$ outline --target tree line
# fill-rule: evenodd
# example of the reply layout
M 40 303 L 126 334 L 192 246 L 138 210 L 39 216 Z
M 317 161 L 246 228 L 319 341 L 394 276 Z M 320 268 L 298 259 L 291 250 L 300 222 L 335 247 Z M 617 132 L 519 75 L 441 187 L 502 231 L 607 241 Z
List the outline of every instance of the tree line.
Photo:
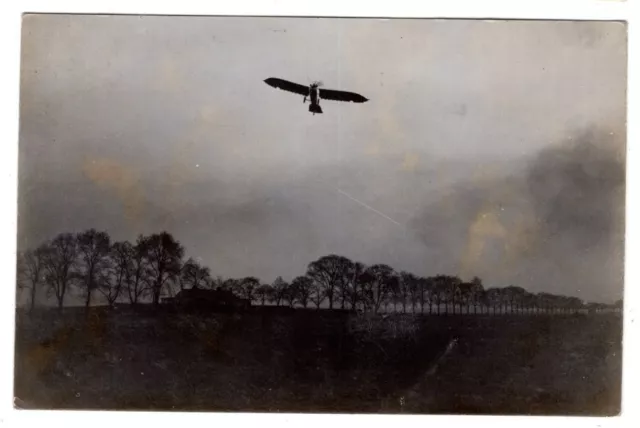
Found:
M 486 288 L 480 278 L 476 277 L 467 282 L 454 275 L 419 276 L 403 271 L 398 272 L 386 264 L 367 265 L 336 254 L 324 256 L 308 264 L 306 272 L 289 282 L 280 277 L 270 284 L 265 284 L 255 277 L 233 278 L 212 277 L 211 270 L 192 257 L 185 259 L 185 250 L 181 243 L 168 232 L 138 236 L 135 242 L 121 241 L 113 242 L 107 232 L 90 229 L 77 234 L 62 233 L 38 246 L 18 255 L 17 284 L 19 290 L 28 293 L 28 306 L 31 311 L 35 306 L 39 290 L 55 297 L 58 308 L 62 309 L 69 291 L 73 288 L 80 291 L 86 308 L 90 307 L 96 294 L 102 295 L 110 307 L 119 302 L 127 302 L 132 305 L 150 303 L 155 306 L 160 304 L 162 295 L 172 296 L 178 291 L 187 288 L 223 289 L 259 305 L 295 306 L 320 308 L 358 310 L 375 313 L 386 311 L 438 314 L 459 313 L 568 313 L 586 309 L 621 308 L 622 301 L 612 305 L 594 303 L 586 304 L 579 298 L 549 293 L 533 293 L 516 286 Z

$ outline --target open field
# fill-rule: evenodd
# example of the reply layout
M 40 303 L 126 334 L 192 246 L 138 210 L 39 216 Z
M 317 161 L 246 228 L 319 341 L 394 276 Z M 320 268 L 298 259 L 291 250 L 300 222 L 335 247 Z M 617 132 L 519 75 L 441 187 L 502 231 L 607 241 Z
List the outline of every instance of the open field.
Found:
M 126 307 L 116 310 L 93 308 L 87 316 L 82 309 L 66 309 L 59 315 L 55 310 L 18 315 L 17 328 L 15 393 L 22 407 L 29 408 L 316 412 L 492 413 L 531 414 L 612 415 L 619 413 L 621 372 L 621 317 L 616 314 L 575 315 L 429 316 L 394 315 L 383 318 L 336 312 L 305 310 L 277 313 L 256 309 L 245 315 L 222 314 L 202 316 L 143 310 L 135 312 Z

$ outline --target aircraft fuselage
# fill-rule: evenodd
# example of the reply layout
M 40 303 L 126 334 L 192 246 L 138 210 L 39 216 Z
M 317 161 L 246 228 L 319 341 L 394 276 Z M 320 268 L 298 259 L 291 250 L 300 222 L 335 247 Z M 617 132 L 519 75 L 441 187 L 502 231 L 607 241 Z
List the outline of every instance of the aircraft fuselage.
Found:
M 313 84 L 309 86 L 309 94 L 310 102 L 309 111 L 315 115 L 316 113 L 321 114 L 322 110 L 320 106 L 320 101 L 318 85 L 317 84 Z
M 311 85 L 309 90 L 309 94 L 310 100 L 312 104 L 319 104 L 319 91 L 317 86 L 313 85 Z

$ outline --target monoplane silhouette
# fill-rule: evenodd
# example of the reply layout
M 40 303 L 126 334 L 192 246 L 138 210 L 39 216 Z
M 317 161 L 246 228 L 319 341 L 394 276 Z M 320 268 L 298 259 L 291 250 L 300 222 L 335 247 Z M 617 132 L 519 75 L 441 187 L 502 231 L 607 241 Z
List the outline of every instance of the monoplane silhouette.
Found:
M 320 103 L 320 99 L 327 100 L 361 103 L 368 101 L 368 99 L 358 93 L 337 90 L 325 89 L 319 89 L 323 82 L 314 82 L 307 86 L 292 82 L 283 79 L 271 77 L 263 81 L 273 87 L 279 89 L 298 94 L 304 96 L 303 103 L 306 103 L 308 97 L 310 101 L 309 112 L 321 114 L 323 113 Z

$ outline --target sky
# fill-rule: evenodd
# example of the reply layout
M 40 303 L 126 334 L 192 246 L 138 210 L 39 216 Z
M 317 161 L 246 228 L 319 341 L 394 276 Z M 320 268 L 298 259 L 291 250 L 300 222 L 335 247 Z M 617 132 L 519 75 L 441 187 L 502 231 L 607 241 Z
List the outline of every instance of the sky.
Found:
M 367 264 L 383 263 L 421 275 L 454 274 L 466 279 L 479 275 L 487 286 L 519 285 L 533 292 L 546 291 L 606 302 L 621 298 L 623 289 L 626 116 L 626 26 L 610 22 L 440 20 L 42 15 L 26 15 L 23 20 L 20 117 L 18 249 L 32 248 L 62 232 L 77 232 L 90 228 L 105 230 L 117 241 L 167 229 L 185 246 L 187 254 L 210 267 L 214 276 L 235 277 L 256 276 L 269 283 L 281 274 L 287 280 L 304 273 L 309 262 L 333 252 Z M 358 92 L 370 100 L 363 104 L 322 101 L 324 115 L 311 115 L 299 96 L 274 89 L 263 82 L 271 76 L 306 84 L 320 79 L 327 88 Z

